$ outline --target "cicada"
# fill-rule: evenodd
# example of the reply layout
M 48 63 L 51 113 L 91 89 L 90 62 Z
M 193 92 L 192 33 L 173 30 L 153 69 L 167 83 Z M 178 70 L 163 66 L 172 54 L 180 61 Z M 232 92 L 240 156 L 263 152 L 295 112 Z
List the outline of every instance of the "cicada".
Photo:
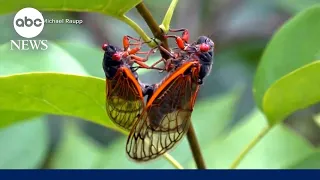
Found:
M 138 117 L 131 130 L 126 145 L 126 151 L 129 157 L 137 161 L 146 161 L 157 158 L 175 146 L 182 138 L 189 128 L 191 116 L 199 90 L 204 78 L 210 73 L 212 65 L 214 44 L 212 40 L 204 36 L 200 36 L 197 41 L 191 44 L 187 44 L 188 36 L 184 32 L 183 39 L 179 37 L 176 38 L 177 43 L 182 43 L 183 46 L 178 46 L 179 51 L 174 53 L 167 51 L 161 46 L 158 47 L 165 52 L 171 57 L 170 61 L 165 59 L 166 69 L 169 72 L 166 78 L 159 83 L 153 85 L 152 91 L 149 95 L 146 106 Z
M 149 91 L 149 85 L 141 83 L 138 78 L 137 68 L 141 67 L 148 68 L 148 67 L 144 62 L 148 59 L 149 55 L 153 53 L 153 48 L 148 52 L 139 52 L 143 43 L 138 39 L 128 36 L 124 36 L 123 40 L 123 44 L 124 48 L 122 49 L 119 47 L 109 44 L 103 44 L 101 48 L 105 51 L 102 64 L 106 79 L 106 111 L 108 115 L 113 122 L 126 130 L 130 130 L 134 122 L 137 117 L 141 112 L 145 106 L 144 103 L 144 98 L 145 94 Z M 146 54 L 148 55 L 144 58 L 137 56 L 138 53 L 142 54 Z M 137 43 L 130 43 L 130 39 L 137 41 Z M 130 49 L 130 45 L 136 45 L 136 47 Z M 138 64 L 138 67 L 133 67 L 133 63 Z

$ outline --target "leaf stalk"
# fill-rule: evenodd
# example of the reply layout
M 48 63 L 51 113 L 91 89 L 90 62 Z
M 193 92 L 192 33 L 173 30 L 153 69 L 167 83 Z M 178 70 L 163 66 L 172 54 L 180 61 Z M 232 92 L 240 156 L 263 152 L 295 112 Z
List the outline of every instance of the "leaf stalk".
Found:
M 245 157 L 258 143 L 270 130 L 273 127 L 268 125 L 269 126 L 267 126 L 261 130 L 257 136 L 253 138 L 253 139 L 243 150 L 237 157 L 233 163 L 231 164 L 230 169 L 234 169 L 237 168 L 237 167 Z

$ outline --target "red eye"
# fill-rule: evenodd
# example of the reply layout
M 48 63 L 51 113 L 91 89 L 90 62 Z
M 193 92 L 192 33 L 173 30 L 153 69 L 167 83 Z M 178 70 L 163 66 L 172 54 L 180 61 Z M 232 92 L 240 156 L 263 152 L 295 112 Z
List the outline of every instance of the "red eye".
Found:
M 121 54 L 117 53 L 115 53 L 114 55 L 113 53 L 112 60 L 118 61 L 121 60 Z
M 109 44 L 105 43 L 102 45 L 102 49 L 105 50 L 106 50 L 108 45 Z
M 210 46 L 208 44 L 204 44 L 204 43 L 200 45 L 200 51 L 205 52 L 210 50 Z

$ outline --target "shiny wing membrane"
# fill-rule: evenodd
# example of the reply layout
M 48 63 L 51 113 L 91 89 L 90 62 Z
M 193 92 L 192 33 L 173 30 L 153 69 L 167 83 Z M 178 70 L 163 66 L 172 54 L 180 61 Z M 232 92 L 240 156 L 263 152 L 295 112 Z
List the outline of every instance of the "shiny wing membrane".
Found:
M 111 79 L 106 79 L 107 86 L 106 109 L 108 115 L 114 123 L 125 129 L 129 131 L 137 117 L 141 112 L 144 107 L 144 103 L 143 98 L 141 86 L 129 68 L 125 67 L 120 67 L 117 71 L 116 75 Z
M 197 79 L 192 71 L 199 71 L 199 66 L 194 66 L 194 63 L 189 62 L 184 64 L 178 69 L 167 77 L 155 91 L 148 102 L 146 107 L 132 129 L 127 140 L 126 150 L 129 157 L 137 161 L 147 161 L 151 159 L 154 159 L 163 154 L 174 146 L 183 136 L 189 128 L 191 115 L 196 97 L 199 89 L 199 86 L 196 79 Z

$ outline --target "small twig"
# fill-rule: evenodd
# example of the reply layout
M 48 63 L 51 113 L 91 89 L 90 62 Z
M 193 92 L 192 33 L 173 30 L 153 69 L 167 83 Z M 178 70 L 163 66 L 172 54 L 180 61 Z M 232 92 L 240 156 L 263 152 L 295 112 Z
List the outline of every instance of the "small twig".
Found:
M 266 126 L 268 127 L 263 128 L 255 138 L 249 143 L 239 155 L 233 163 L 231 164 L 230 169 L 235 169 L 240 163 L 244 158 L 257 143 L 268 133 L 271 128 L 271 126 Z
M 163 155 L 175 168 L 180 169 L 184 169 L 182 165 L 171 156 L 170 154 L 166 153 Z
M 140 2 L 136 7 L 137 10 L 141 16 L 142 16 L 149 27 L 151 31 L 155 38 L 159 39 L 162 42 L 161 45 L 162 46 L 166 49 L 170 51 L 168 43 L 166 38 L 164 38 L 163 34 L 157 23 L 153 17 L 151 13 L 148 9 L 143 2 Z M 165 53 L 164 53 L 160 50 L 161 55 L 164 59 L 168 59 L 170 57 Z
M 192 124 L 191 123 L 189 129 L 187 133 L 187 137 L 192 153 L 198 169 L 206 169 L 206 167 L 200 148 L 200 146 L 196 137 L 196 134 L 194 128 Z
M 118 18 L 118 19 L 126 23 L 127 24 L 137 32 L 145 42 L 151 41 L 150 43 L 147 43 L 152 47 L 157 45 L 153 42 L 152 41 L 151 40 L 147 35 L 140 27 L 139 25 L 138 25 L 132 20 L 128 17 L 124 15 L 119 17 Z
M 175 9 L 177 4 L 179 0 L 172 0 L 170 5 L 168 9 L 160 26 L 159 26 L 166 34 L 169 31 L 170 27 L 171 20 Z

